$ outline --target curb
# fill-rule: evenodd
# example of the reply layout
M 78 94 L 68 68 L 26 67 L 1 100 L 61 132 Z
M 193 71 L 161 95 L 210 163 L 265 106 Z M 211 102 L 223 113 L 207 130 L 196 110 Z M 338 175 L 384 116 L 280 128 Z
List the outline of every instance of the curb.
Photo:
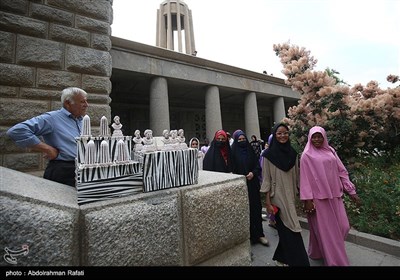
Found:
M 386 238 L 365 233 L 352 229 L 350 229 L 349 233 L 346 239 L 346 241 L 362 246 L 392 255 L 400 258 L 400 241 L 398 241 Z M 299 217 L 299 221 L 302 228 L 309 230 L 308 222 L 306 218 Z

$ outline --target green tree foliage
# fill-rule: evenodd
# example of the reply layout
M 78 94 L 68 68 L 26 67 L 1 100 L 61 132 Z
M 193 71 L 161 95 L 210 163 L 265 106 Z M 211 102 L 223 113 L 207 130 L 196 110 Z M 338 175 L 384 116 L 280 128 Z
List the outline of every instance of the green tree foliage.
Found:
M 360 231 L 396 240 L 400 240 L 400 147 L 398 147 L 393 155 L 393 163 L 385 157 L 368 156 L 361 158 L 358 167 L 352 170 L 352 180 L 358 188 L 357 192 L 362 201 L 361 207 L 357 208 L 350 200 L 348 196 L 345 196 L 345 204 L 351 225 Z

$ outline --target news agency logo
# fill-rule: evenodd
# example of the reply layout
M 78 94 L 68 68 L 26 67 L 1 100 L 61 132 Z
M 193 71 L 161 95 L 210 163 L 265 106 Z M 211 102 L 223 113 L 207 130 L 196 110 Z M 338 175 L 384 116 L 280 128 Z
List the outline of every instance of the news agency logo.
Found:
M 4 250 L 5 250 L 4 259 L 7 263 L 15 265 L 17 264 L 17 256 L 22 256 L 20 255 L 26 256 L 29 252 L 29 246 L 26 244 L 24 244 L 20 247 L 23 247 L 19 250 L 12 250 L 6 247 Z

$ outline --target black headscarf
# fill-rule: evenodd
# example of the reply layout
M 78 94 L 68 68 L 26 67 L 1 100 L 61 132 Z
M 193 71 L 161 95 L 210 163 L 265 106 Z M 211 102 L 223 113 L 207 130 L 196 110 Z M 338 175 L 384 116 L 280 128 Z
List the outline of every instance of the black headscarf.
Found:
M 259 176 L 260 170 L 258 159 L 255 154 L 253 149 L 243 131 L 238 130 L 233 134 L 234 139 L 234 143 L 232 145 L 232 157 L 234 165 L 233 173 L 237 174 L 246 175 L 252 171 L 255 176 Z M 241 134 L 245 137 L 245 141 L 241 142 L 238 142 L 238 139 Z
M 295 165 L 297 156 L 297 152 L 293 149 L 290 143 L 290 140 L 283 144 L 277 141 L 276 136 L 276 132 L 279 127 L 283 126 L 289 131 L 288 126 L 282 123 L 279 123 L 274 126 L 272 133 L 272 137 L 271 142 L 268 149 L 265 150 L 262 155 L 278 168 L 284 171 L 289 171 Z

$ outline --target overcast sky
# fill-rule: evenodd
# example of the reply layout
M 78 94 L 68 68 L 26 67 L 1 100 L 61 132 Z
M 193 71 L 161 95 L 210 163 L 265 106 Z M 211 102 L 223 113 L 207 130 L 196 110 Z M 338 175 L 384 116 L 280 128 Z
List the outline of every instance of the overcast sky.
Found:
M 323 70 L 328 67 L 340 72 L 339 77 L 351 85 L 358 83 L 365 84 L 371 80 L 377 80 L 382 88 L 395 87 L 385 80 L 388 74 L 400 75 L 400 0 L 230 0 L 183 0 L 192 12 L 194 29 L 195 43 L 198 57 L 257 72 L 267 71 L 277 77 L 285 78 L 281 72 L 282 66 L 273 50 L 273 44 L 289 42 L 308 49 L 318 61 L 315 69 Z M 156 14 L 162 0 L 113 0 L 114 20 L 112 26 L 112 36 L 118 37 L 154 46 L 156 45 Z

